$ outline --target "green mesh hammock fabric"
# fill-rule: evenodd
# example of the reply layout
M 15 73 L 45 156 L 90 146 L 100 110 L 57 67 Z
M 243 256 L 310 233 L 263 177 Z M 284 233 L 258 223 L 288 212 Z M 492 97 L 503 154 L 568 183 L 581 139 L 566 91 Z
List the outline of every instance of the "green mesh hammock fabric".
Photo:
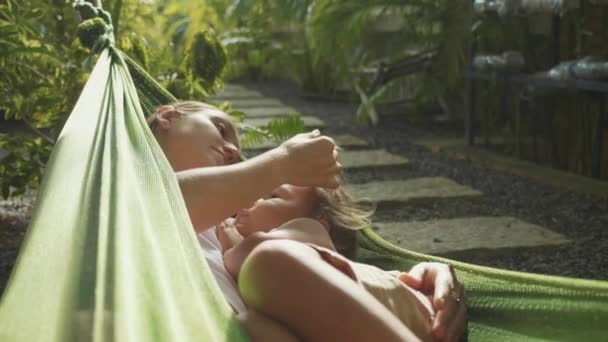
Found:
M 109 44 L 103 51 L 52 153 L 37 199 L 36 208 L 18 259 L 0 304 L 0 341 L 232 341 L 247 340 L 242 327 L 238 324 L 202 256 L 174 174 L 146 124 L 145 114 L 175 99 L 134 62 Z M 476 266 L 407 251 L 391 245 L 369 229 L 361 233 L 362 260 L 389 269 L 407 269 L 421 261 L 440 261 L 452 264 L 466 287 L 469 300 L 469 341 L 608 341 L 608 283 L 514 272 Z
M 137 92 L 125 61 L 117 50 L 108 47 L 102 53 L 54 148 L 39 192 L 31 223 L 0 306 L 0 341 L 217 341 L 246 339 L 202 255 L 173 171 L 147 126 L 142 106 L 148 110 L 156 104 L 151 96 L 164 95 L 163 101 L 169 99 L 166 92 L 151 93 L 142 80 L 137 84 L 145 86 Z

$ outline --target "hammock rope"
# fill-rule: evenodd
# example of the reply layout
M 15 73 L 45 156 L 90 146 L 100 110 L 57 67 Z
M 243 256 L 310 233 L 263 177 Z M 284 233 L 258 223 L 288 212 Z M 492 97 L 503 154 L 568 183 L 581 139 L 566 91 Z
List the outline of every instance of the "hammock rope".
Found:
M 109 16 L 98 6 L 76 1 L 89 16 L 85 21 L 101 19 L 105 25 L 91 43 L 102 50 L 96 65 L 53 150 L 37 198 L 34 212 L 16 264 L 0 304 L 0 341 L 51 341 L 242 341 L 247 339 L 213 277 L 199 247 L 173 171 L 146 124 L 145 116 L 159 105 L 174 102 L 175 98 L 133 60 L 113 46 Z M 508 271 L 473 265 L 404 250 L 382 239 L 369 228 L 360 233 L 360 260 L 383 268 L 405 270 L 422 261 L 436 261 L 451 264 L 466 288 L 469 301 L 469 341 L 606 341 L 608 316 L 608 282 L 576 279 Z

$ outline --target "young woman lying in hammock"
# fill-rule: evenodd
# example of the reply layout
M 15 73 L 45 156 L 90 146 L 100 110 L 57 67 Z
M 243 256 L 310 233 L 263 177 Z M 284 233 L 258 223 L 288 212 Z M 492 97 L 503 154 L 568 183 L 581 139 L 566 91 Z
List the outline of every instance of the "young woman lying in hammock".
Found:
M 283 184 L 335 188 L 339 185 L 340 165 L 336 159 L 338 153 L 332 140 L 315 132 L 297 135 L 280 146 L 259 156 L 240 163 L 239 144 L 237 132 L 228 115 L 214 107 L 200 102 L 182 102 L 160 107 L 149 119 L 150 126 L 177 175 L 189 214 L 209 265 L 230 304 L 241 314 L 247 310 L 241 301 L 235 283 L 224 267 L 220 244 L 213 227 Z M 305 340 L 322 341 L 346 340 L 351 341 L 398 341 L 415 339 L 415 335 L 365 290 L 342 272 L 326 262 L 309 245 L 287 240 L 261 241 L 244 263 L 240 275 L 259 273 L 261 277 L 249 278 L 252 292 L 244 297 L 258 301 L 246 303 L 264 314 L 250 310 L 244 323 L 248 327 L 252 321 L 274 325 L 281 324 L 293 334 Z M 401 277 L 410 285 L 433 297 L 433 307 L 436 312 L 433 324 L 433 333 L 440 341 L 456 341 L 466 329 L 464 302 L 457 299 L 462 295 L 462 287 L 447 264 L 423 263 L 410 270 L 410 277 Z
M 252 295 L 248 283 L 262 276 L 260 270 L 250 266 L 250 273 L 240 278 L 240 273 L 244 260 L 250 256 L 255 246 L 258 256 L 268 243 L 259 245 L 259 241 L 280 240 L 304 241 L 311 250 L 306 251 L 315 259 L 319 257 L 333 267 L 339 270 L 360 285 L 392 313 L 422 341 L 433 341 L 432 328 L 432 320 L 435 314 L 431 301 L 423 293 L 408 286 L 400 280 L 401 272 L 386 272 L 372 266 L 353 262 L 343 256 L 354 255 L 356 248 L 356 230 L 365 228 L 371 223 L 369 219 L 373 211 L 358 205 L 341 186 L 334 190 L 311 187 L 302 187 L 285 184 L 279 187 L 266 197 L 258 200 L 252 207 L 239 210 L 235 219 L 229 219 L 217 226 L 217 235 L 222 245 L 225 265 L 227 269 L 235 279 L 240 279 L 239 286 L 244 296 Z M 256 326 L 247 326 L 250 333 L 261 340 L 267 329 L 258 331 Z M 245 299 L 254 305 L 259 305 L 254 297 Z M 256 264 L 255 256 L 248 259 L 248 263 Z M 407 279 L 407 272 L 402 276 Z

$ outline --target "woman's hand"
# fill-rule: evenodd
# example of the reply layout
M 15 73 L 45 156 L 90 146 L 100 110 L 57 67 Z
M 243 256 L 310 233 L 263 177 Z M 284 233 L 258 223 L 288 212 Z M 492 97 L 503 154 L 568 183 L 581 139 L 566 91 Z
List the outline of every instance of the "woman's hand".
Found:
M 285 142 L 277 148 L 281 153 L 281 172 L 284 183 L 300 186 L 316 186 L 328 188 L 336 188 L 339 184 L 339 178 L 341 171 L 341 166 L 337 159 L 338 154 L 336 146 L 334 142 L 331 138 L 321 135 L 317 129 L 311 132 L 299 134 Z
M 432 328 L 433 335 L 440 341 L 452 342 L 453 341 L 459 341 L 465 332 L 467 324 L 466 313 L 466 299 L 464 287 L 456 278 L 451 266 L 440 263 L 431 263 L 429 262 L 416 265 L 411 269 L 409 273 L 403 273 L 398 277 L 402 282 L 411 287 L 420 291 L 431 298 L 432 303 L 436 313 L 433 323 Z

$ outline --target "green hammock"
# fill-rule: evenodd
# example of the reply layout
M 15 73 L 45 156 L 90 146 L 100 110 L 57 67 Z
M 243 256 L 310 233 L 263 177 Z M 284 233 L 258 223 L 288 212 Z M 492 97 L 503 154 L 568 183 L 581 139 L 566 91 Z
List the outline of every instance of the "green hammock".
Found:
M 109 44 L 104 44 L 98 61 L 52 153 L 37 199 L 36 208 L 18 259 L 0 304 L 0 341 L 238 341 L 246 338 L 202 256 L 173 172 L 146 124 L 145 115 L 161 104 L 173 102 L 174 98 L 132 60 Z M 435 260 L 452 264 L 466 287 L 469 300 L 469 340 L 474 341 L 608 341 L 608 283 L 512 272 L 466 264 L 407 251 L 391 245 L 369 229 L 361 234 L 362 260 L 390 269 L 406 269 L 421 261 Z

